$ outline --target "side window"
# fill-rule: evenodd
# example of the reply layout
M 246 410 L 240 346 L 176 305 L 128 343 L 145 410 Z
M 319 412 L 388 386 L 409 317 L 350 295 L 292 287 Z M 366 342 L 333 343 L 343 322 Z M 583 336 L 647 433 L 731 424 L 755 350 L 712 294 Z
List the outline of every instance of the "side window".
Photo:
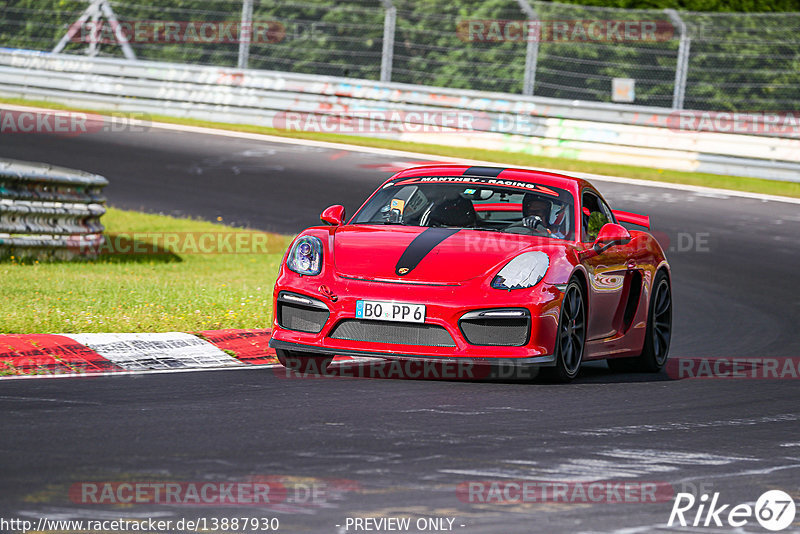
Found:
M 613 213 L 607 204 L 601 199 L 599 199 L 599 203 L 601 210 L 604 214 L 606 216 L 607 222 L 616 223 L 616 219 L 614 217 Z
M 613 222 L 613 216 L 607 205 L 597 196 L 593 193 L 587 191 L 583 193 L 582 200 L 582 218 L 583 242 L 589 242 L 594 241 L 603 225 L 609 222 Z

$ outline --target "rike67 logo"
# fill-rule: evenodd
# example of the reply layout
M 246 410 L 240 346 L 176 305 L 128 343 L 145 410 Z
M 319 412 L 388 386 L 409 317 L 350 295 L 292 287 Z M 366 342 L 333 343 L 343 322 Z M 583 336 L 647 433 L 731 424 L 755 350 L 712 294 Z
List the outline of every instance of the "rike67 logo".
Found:
M 667 526 L 718 527 L 728 526 L 736 528 L 743 527 L 754 519 L 764 528 L 770 531 L 781 531 L 792 525 L 796 514 L 796 506 L 792 497 L 782 490 L 771 490 L 762 494 L 753 507 L 749 504 L 739 504 L 734 506 L 730 504 L 723 504 L 719 502 L 720 493 L 716 492 L 710 499 L 708 494 L 703 494 L 698 500 L 691 493 L 677 493 Z

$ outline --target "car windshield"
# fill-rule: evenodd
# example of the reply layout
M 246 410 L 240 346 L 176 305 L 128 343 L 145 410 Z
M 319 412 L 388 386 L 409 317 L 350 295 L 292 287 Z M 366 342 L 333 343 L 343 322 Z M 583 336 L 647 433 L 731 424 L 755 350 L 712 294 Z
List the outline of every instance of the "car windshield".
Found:
M 462 183 L 429 183 L 430 177 L 413 179 L 401 179 L 382 188 L 360 209 L 353 219 L 352 224 L 376 224 L 430 227 L 465 228 L 572 240 L 574 235 L 573 198 L 569 192 L 555 187 L 537 185 L 524 182 L 516 182 L 520 186 L 510 187 L 481 183 L 481 179 L 464 179 Z

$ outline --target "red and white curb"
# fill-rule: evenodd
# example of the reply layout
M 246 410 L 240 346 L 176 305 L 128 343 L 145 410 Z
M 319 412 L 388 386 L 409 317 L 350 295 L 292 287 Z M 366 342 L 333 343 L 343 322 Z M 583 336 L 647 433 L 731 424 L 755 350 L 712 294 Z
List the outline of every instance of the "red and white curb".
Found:
M 270 330 L 220 330 L 189 333 L 174 332 L 162 333 L 113 333 L 26 335 L 0 335 L 0 378 L 75 376 L 126 373 L 181 371 L 211 369 L 230 369 L 278 365 L 274 350 L 268 347 Z

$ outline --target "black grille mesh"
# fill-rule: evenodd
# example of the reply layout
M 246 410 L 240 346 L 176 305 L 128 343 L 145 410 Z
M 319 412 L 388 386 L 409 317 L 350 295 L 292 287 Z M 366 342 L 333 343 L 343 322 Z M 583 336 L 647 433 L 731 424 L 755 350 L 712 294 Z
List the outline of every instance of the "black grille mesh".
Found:
M 467 342 L 473 345 L 496 346 L 522 346 L 526 344 L 528 339 L 528 318 L 513 319 L 477 318 L 461 320 L 460 325 L 461 329 Z
M 319 333 L 322 329 L 329 316 L 329 312 L 325 310 L 297 305 L 278 301 L 279 310 L 278 315 L 278 321 L 281 327 L 291 330 L 310 333 Z
M 445 328 L 436 325 L 371 321 L 348 319 L 340 322 L 330 334 L 331 338 L 336 339 L 409 345 L 428 346 L 455 347 L 455 343 Z

